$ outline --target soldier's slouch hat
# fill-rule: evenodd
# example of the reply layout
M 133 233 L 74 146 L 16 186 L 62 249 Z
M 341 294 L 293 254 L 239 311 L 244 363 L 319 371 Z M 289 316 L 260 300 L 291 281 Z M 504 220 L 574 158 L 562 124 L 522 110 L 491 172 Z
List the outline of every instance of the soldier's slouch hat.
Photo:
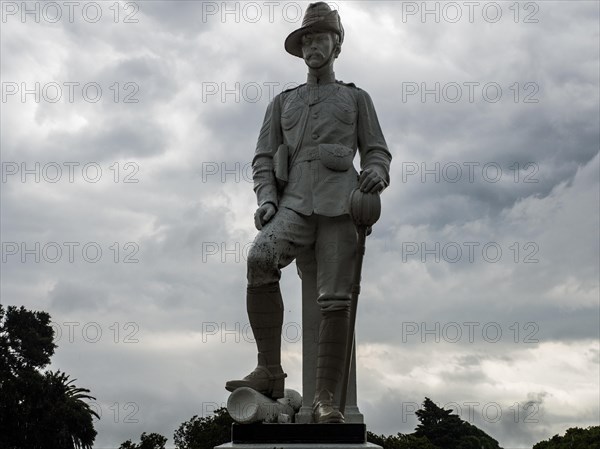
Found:
M 313 3 L 308 6 L 303 19 L 302 26 L 298 29 L 294 31 L 286 38 L 284 46 L 287 52 L 302 59 L 302 35 L 312 32 L 323 32 L 330 31 L 336 33 L 340 39 L 339 43 L 342 44 L 344 37 L 344 30 L 342 26 L 340 17 L 337 10 L 332 10 L 328 4 L 324 2 Z

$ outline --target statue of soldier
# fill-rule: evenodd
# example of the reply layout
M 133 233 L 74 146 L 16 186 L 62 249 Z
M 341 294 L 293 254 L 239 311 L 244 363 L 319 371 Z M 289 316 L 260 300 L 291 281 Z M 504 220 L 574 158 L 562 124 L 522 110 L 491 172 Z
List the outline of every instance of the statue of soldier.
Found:
M 369 94 L 352 84 L 336 81 L 332 65 L 340 53 L 345 34 L 338 12 L 322 1 L 308 5 L 301 27 L 290 34 L 285 41 L 285 50 L 292 55 L 303 59 L 308 67 L 307 83 L 278 94 L 268 106 L 252 163 L 254 188 L 259 206 L 254 217 L 258 232 L 247 258 L 247 311 L 258 349 L 258 366 L 246 378 L 226 382 L 226 389 L 232 391 L 241 387 L 249 387 L 274 399 L 283 397 L 285 374 L 281 366 L 281 336 L 284 310 L 279 284 L 282 269 L 308 248 L 314 247 L 317 263 L 317 301 L 323 314 L 319 331 L 316 388 L 313 406 L 315 423 L 344 423 L 343 414 L 333 408 L 333 396 L 343 371 L 351 303 L 354 265 L 357 254 L 357 233 L 349 212 L 349 196 L 356 187 L 363 192 L 380 193 L 389 183 L 390 155 Z M 352 163 L 358 150 L 360 154 L 360 177 Z

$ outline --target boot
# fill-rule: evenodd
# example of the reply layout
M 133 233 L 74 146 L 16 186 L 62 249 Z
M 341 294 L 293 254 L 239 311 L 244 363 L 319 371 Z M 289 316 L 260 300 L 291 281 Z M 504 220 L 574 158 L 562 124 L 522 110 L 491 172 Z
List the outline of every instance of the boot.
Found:
M 256 287 L 247 287 L 247 310 L 250 323 L 258 349 L 258 363 L 255 370 L 241 380 L 233 380 L 226 382 L 225 388 L 231 392 L 241 387 L 249 387 L 273 399 L 284 398 L 284 378 L 288 376 L 283 371 L 281 365 L 281 336 L 283 320 L 283 303 L 278 282 Z
M 315 401 L 313 405 L 313 413 L 315 422 L 320 424 L 325 423 L 344 423 L 345 421 L 344 417 L 340 411 L 336 410 L 333 406 L 333 393 L 326 389 L 322 389 L 315 397 Z
M 343 414 L 333 407 L 333 397 L 343 373 L 346 348 L 346 340 L 349 323 L 349 311 L 346 309 L 332 312 L 324 312 L 320 325 L 315 396 L 313 406 L 314 422 L 319 423 L 345 423 Z

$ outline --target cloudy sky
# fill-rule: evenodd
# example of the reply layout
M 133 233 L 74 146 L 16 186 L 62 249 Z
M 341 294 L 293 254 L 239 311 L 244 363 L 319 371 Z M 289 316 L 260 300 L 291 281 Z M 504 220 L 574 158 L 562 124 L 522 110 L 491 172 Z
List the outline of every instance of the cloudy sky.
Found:
M 50 312 L 59 343 L 51 368 L 65 370 L 97 398 L 97 448 L 114 448 L 127 439 L 138 440 L 141 432 L 159 432 L 172 440 L 174 429 L 194 415 L 206 416 L 228 399 L 223 382 L 251 371 L 256 357 L 245 313 L 245 253 L 256 232 L 251 218 L 256 205 L 248 170 L 264 112 L 273 95 L 305 81 L 305 65 L 283 51 L 284 37 L 300 25 L 304 2 L 109 1 L 68 3 L 2 2 L 1 42 L 2 98 L 1 136 L 2 160 L 2 302 Z M 357 325 L 359 406 L 371 431 L 381 434 L 411 433 L 417 423 L 413 411 L 427 396 L 485 430 L 506 448 L 524 448 L 569 428 L 599 425 L 599 5 L 596 1 L 462 2 L 334 2 L 347 32 L 335 75 L 370 92 L 393 157 L 391 186 L 382 195 L 383 213 L 368 241 Z M 283 275 L 286 329 L 282 356 L 290 387 L 301 391 L 300 283 L 292 264 Z

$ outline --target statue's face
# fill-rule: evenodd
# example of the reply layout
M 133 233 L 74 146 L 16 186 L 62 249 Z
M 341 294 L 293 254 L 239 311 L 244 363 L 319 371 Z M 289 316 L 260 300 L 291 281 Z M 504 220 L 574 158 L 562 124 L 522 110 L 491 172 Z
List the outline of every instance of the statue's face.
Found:
M 336 44 L 335 35 L 331 32 L 306 33 L 302 38 L 302 53 L 306 64 L 311 68 L 317 69 L 323 67 L 327 62 Z

